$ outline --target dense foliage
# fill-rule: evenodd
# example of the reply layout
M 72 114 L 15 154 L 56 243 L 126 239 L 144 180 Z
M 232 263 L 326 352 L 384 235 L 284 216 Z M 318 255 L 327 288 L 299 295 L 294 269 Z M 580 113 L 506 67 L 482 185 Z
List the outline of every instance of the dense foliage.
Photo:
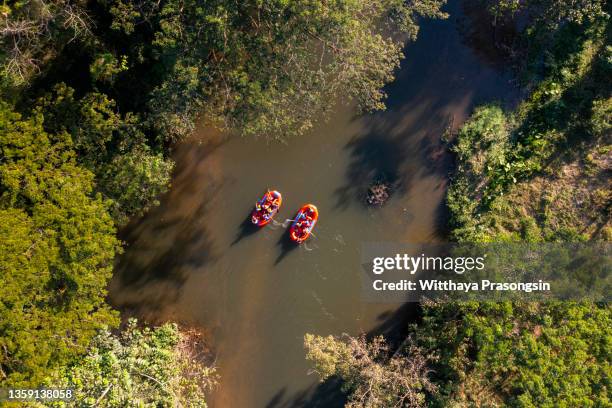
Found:
M 426 305 L 423 321 L 416 330 L 418 344 L 426 349 L 438 351 L 438 361 L 433 367 L 436 383 L 440 383 L 440 392 L 432 401 L 432 406 L 549 407 L 602 407 L 610 405 L 610 384 L 612 380 L 612 311 L 609 306 L 601 306 L 590 303 L 551 302 L 545 303 L 473 302 Z
M 168 324 L 152 329 L 138 329 L 135 320 L 130 320 L 126 329 L 118 337 L 107 331 L 100 332 L 92 341 L 85 356 L 73 365 L 65 368 L 52 379 L 53 386 L 71 388 L 75 390 L 75 397 L 70 403 L 60 402 L 52 405 L 59 407 L 73 406 L 84 407 L 113 407 L 136 406 L 175 407 L 207 407 L 204 397 L 204 392 L 215 384 L 216 376 L 214 368 L 209 368 L 201 361 L 198 350 L 198 339 L 187 335 L 179 330 L 176 325 Z
M 278 138 L 302 133 L 327 114 L 339 96 L 344 100 L 354 99 L 362 110 L 383 109 L 385 95 L 381 88 L 392 79 L 401 58 L 404 40 L 416 38 L 418 30 L 417 20 L 420 16 L 445 17 L 440 10 L 443 0 L 381 0 L 324 2 L 308 0 L 293 1 L 167 0 L 157 2 L 110 0 L 68 2 L 63 0 L 27 0 L 4 3 L 0 17 L 0 87 L 3 98 L 28 115 L 34 106 L 45 113 L 45 129 L 50 132 L 65 131 L 70 133 L 79 163 L 96 174 L 98 191 L 113 201 L 112 214 L 119 224 L 146 211 L 168 186 L 172 164 L 166 157 L 168 146 L 191 133 L 200 114 L 208 122 L 221 126 L 227 126 L 241 134 Z
M 568 2 L 525 2 L 519 6 L 545 10 L 524 33 L 529 49 L 522 73 L 531 88 L 530 94 L 514 112 L 505 112 L 495 104 L 479 108 L 460 131 L 453 149 L 457 155 L 458 168 L 447 197 L 454 239 L 464 242 L 519 241 L 609 241 L 612 234 L 610 211 L 611 205 L 610 162 L 612 119 L 612 76 L 609 12 L 600 1 Z M 438 351 L 439 360 L 434 368 L 442 390 L 431 405 L 539 407 L 568 406 L 597 407 L 610 405 L 610 385 L 612 381 L 612 309 L 606 304 L 559 302 L 540 303 L 507 302 L 434 304 L 425 306 L 423 321 L 415 331 L 419 344 L 426 349 Z
M 78 165 L 69 135 L 65 133 L 48 134 L 44 131 L 42 114 L 25 119 L 3 102 L 0 106 L 0 324 L 0 381 L 15 385 L 34 385 L 56 368 L 84 349 L 99 327 L 117 324 L 117 317 L 104 302 L 106 284 L 111 274 L 114 257 L 120 247 L 108 209 L 109 204 L 93 191 L 93 174 Z
M 3 20 L 7 28 L 2 33 L 4 53 L 0 55 L 6 83 L 26 85 L 39 73 L 46 79 L 64 79 L 80 90 L 91 87 L 106 91 L 122 110 L 144 113 L 147 128 L 156 139 L 173 140 L 185 136 L 193 127 L 195 117 L 204 111 L 208 120 L 227 123 L 242 133 L 278 136 L 300 133 L 309 128 L 316 118 L 330 109 L 330 101 L 340 94 L 354 97 L 363 110 L 384 108 L 382 87 L 393 78 L 393 71 L 398 67 L 404 37 L 414 38 L 418 30 L 416 19 L 420 16 L 443 17 L 440 7 L 444 0 L 383 0 L 319 2 L 310 0 L 290 1 L 169 0 L 159 2 L 110 0 L 91 3 L 31 0 L 4 6 Z M 89 65 L 89 73 L 79 72 L 76 78 L 70 76 L 71 67 L 54 66 L 67 62 Z
M 112 199 L 111 212 L 116 223 L 121 226 L 131 217 L 141 215 L 157 203 L 158 196 L 164 192 L 169 184 L 173 162 L 165 157 L 162 152 L 153 150 L 147 142 L 138 116 L 132 113 L 122 115 L 117 112 L 116 103 L 105 94 L 96 91 L 90 92 L 78 99 L 75 95 L 75 90 L 64 83 L 58 83 L 48 92 L 34 102 L 35 111 L 44 113 L 44 128 L 50 132 L 66 132 L 70 134 L 79 161 L 96 175 L 98 190 L 106 197 Z
M 302 133 L 311 127 L 316 118 L 329 112 L 336 95 L 350 95 L 356 99 L 361 110 L 384 109 L 382 87 L 393 78 L 393 72 L 399 65 L 403 41 L 389 37 L 387 33 L 404 33 L 413 38 L 418 30 L 415 19 L 419 15 L 442 16 L 439 8 L 443 1 L 372 0 L 323 2 L 317 1 L 218 1 L 174 0 L 160 3 L 159 10 L 143 10 L 142 6 L 120 2 L 112 10 L 116 18 L 116 25 L 127 36 L 139 35 L 138 25 L 146 21 L 153 27 L 153 51 L 165 70 L 165 78 L 152 90 L 149 105 L 155 125 L 164 133 L 173 137 L 181 137 L 195 115 L 204 109 L 210 118 L 226 121 L 243 133 L 276 137 Z
M 528 12 L 532 18 L 531 28 L 536 29 L 538 25 L 547 30 L 568 22 L 581 24 L 586 21 L 591 21 L 601 16 L 604 12 L 605 4 L 605 0 L 579 0 L 575 1 L 555 0 L 531 0 L 527 1 L 513 0 L 484 0 L 495 17 L 513 16 L 521 12 Z

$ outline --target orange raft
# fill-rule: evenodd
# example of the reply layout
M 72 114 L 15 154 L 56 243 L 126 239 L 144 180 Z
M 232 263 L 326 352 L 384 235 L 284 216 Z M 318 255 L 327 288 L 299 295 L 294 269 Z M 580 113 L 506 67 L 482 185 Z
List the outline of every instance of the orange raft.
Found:
M 251 215 L 251 222 L 256 225 L 261 227 L 269 223 L 278 212 L 282 202 L 282 196 L 279 191 L 274 190 L 272 191 L 268 190 L 261 199 L 256 202 L 255 207 Z
M 298 244 L 306 240 L 311 234 L 318 219 L 318 209 L 312 204 L 306 204 L 300 208 L 289 230 L 290 238 Z

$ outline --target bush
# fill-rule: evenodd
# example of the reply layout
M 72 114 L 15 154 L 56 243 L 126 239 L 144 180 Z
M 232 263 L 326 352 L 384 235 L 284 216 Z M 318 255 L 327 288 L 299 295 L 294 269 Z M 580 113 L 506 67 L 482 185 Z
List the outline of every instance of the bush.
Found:
M 109 163 L 103 166 L 100 172 L 100 183 L 102 192 L 113 199 L 113 211 L 114 219 L 120 224 L 125 224 L 130 217 L 139 216 L 151 208 L 159 204 L 158 198 L 169 186 L 174 162 L 164 158 L 162 154 L 152 154 L 147 147 L 143 146 L 116 157 Z

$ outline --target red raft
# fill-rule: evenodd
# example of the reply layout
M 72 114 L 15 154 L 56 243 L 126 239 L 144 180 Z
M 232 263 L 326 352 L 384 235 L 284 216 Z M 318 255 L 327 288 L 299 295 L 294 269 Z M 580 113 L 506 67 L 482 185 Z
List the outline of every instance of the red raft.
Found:
M 278 212 L 282 202 L 282 198 L 281 193 L 275 190 L 272 191 L 268 190 L 261 199 L 256 202 L 255 207 L 251 215 L 251 222 L 256 225 L 261 227 L 269 223 Z
M 308 239 L 311 234 L 318 219 L 318 209 L 312 204 L 307 204 L 301 207 L 290 228 L 289 233 L 292 240 L 299 244 Z

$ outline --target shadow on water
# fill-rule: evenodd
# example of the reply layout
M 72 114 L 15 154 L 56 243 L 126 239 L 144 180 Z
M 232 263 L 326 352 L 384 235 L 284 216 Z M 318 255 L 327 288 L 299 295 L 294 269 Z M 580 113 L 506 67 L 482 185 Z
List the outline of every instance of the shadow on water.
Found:
M 346 172 L 346 182 L 336 190 L 336 208 L 347 209 L 352 200 L 365 204 L 365 199 L 368 189 L 373 183 L 382 181 L 388 184 L 391 190 L 391 197 L 409 195 L 415 178 L 421 179 L 431 175 L 444 175 L 448 173 L 451 162 L 445 145 L 442 141 L 442 136 L 453 127 L 454 120 L 452 114 L 445 114 L 445 108 L 458 100 L 464 99 L 466 95 L 447 96 L 442 88 L 435 100 L 430 95 L 419 97 L 424 89 L 416 88 L 412 91 L 408 91 L 404 88 L 414 88 L 413 84 L 406 85 L 400 78 L 397 84 L 391 85 L 389 91 L 393 97 L 396 92 L 401 94 L 402 98 L 390 97 L 388 111 L 363 118 L 365 132 L 354 137 L 344 147 L 349 153 L 351 160 Z M 423 87 L 434 86 L 423 83 Z M 412 79 L 406 77 L 404 81 Z
M 473 9 L 473 0 L 448 2 L 447 9 L 451 14 L 450 21 L 433 21 L 424 27 L 420 35 L 428 38 L 408 45 L 405 51 L 406 57 L 395 81 L 385 88 L 388 95 L 387 110 L 355 119 L 362 122 L 364 131 L 350 140 L 344 147 L 349 153 L 351 160 L 347 170 L 345 183 L 336 190 L 336 208 L 347 209 L 353 200 L 364 204 L 367 191 L 371 184 L 382 179 L 390 185 L 392 198 L 409 195 L 416 181 L 431 175 L 438 175 L 445 179 L 452 165 L 452 160 L 442 139 L 456 130 L 475 105 L 503 98 L 506 105 L 512 105 L 518 93 L 518 89 L 510 90 L 510 79 L 504 79 L 493 69 L 501 67 L 500 57 L 482 56 L 481 42 L 486 42 L 489 33 L 477 24 L 468 32 L 461 28 L 470 17 L 463 14 L 464 8 Z M 497 63 L 491 63 L 489 68 L 483 67 L 482 60 L 488 63 L 494 58 Z M 426 64 L 422 59 L 423 55 L 428 59 Z
M 224 376 L 215 407 L 248 406 L 275 408 L 322 407 L 342 407 L 346 401 L 337 378 L 315 385 L 313 376 L 304 378 L 308 369 L 300 343 L 304 331 L 325 335 L 367 330 L 370 337 L 381 333 L 396 345 L 417 312 L 414 304 L 387 306 L 391 311 L 376 316 L 386 305 L 355 315 L 353 308 L 360 298 L 343 280 L 323 273 L 309 281 L 314 285 L 312 292 L 322 292 L 321 300 L 305 299 L 308 287 L 301 288 L 291 274 L 277 274 L 294 266 L 287 255 L 301 255 L 285 230 L 271 251 L 266 240 L 256 246 L 255 232 L 247 220 L 239 225 L 246 213 L 232 203 L 252 201 L 242 186 L 242 181 L 270 150 L 250 151 L 253 144 L 229 148 L 213 156 L 210 149 L 193 144 L 178 146 L 172 190 L 164 197 L 160 206 L 126 231 L 127 252 L 119 259 L 111 293 L 112 303 L 120 309 L 161 320 L 167 317 L 191 320 L 215 328 L 216 345 L 227 351 L 219 360 L 220 371 Z M 330 154 L 321 155 L 321 165 L 330 166 L 329 180 L 325 171 L 316 174 L 322 178 L 321 208 L 339 207 L 338 220 L 359 223 L 366 212 L 347 208 L 362 202 L 371 182 L 384 178 L 392 187 L 391 205 L 379 212 L 380 228 L 371 235 L 395 240 L 408 239 L 425 241 L 444 235 L 447 216 L 443 201 L 451 161 L 441 137 L 449 128 L 456 129 L 477 104 L 507 97 L 511 92 L 508 81 L 479 60 L 458 35 L 456 20 L 461 13 L 460 0 L 450 0 L 447 6 L 452 17 L 445 21 L 429 21 L 423 25 L 418 41 L 408 47 L 396 81 L 388 87 L 387 112 L 355 118 L 352 124 L 343 113 L 336 125 L 349 132 L 331 142 L 325 151 L 336 155 L 339 148 L 344 150 L 337 160 Z M 345 274 L 359 239 L 343 239 L 361 228 L 345 228 L 339 223 L 329 231 L 340 238 L 334 247 L 314 255 L 304 267 L 326 272 L 336 266 Z M 278 177 L 279 184 L 294 182 L 305 175 L 299 161 Z M 327 140 L 336 131 L 335 127 L 312 136 L 319 142 Z M 332 312 L 340 311 L 338 320 L 331 321 L 323 302 Z M 221 403 L 228 400 L 241 403 Z
M 464 44 L 472 49 L 480 58 L 483 62 L 498 70 L 502 71 L 512 66 L 513 59 L 515 63 L 519 47 L 521 26 L 528 21 L 525 15 L 521 12 L 511 18 L 505 17 L 500 17 L 496 20 L 496 24 L 491 23 L 492 17 L 486 7 L 482 7 L 482 2 L 478 0 L 464 0 L 462 6 L 463 17 L 458 20 L 457 26 Z
M 176 217 L 157 224 L 148 232 L 158 239 L 148 240 L 143 234 L 138 234 L 138 239 L 132 241 L 130 233 L 127 240 L 130 244 L 130 257 L 123 258 L 117 265 L 115 279 L 121 286 L 124 293 L 137 294 L 133 296 L 127 296 L 113 299 L 125 310 L 146 310 L 148 314 L 160 310 L 164 306 L 175 302 L 180 295 L 181 289 L 188 277 L 193 273 L 214 262 L 218 257 L 214 247 L 214 243 L 205 227 L 200 225 L 196 227 L 192 226 L 191 218 L 186 219 Z M 204 205 L 194 212 L 194 217 L 202 217 L 206 210 Z M 160 245 L 159 237 L 168 237 L 168 245 Z
M 450 223 L 450 214 L 447 206 L 445 201 L 441 201 L 436 207 L 434 217 L 434 227 L 429 238 L 431 240 L 435 240 L 445 242 L 449 239 L 451 230 Z
M 286 395 L 287 393 L 285 387 L 276 393 L 270 401 L 265 406 L 265 408 L 340 408 L 344 407 L 347 401 L 346 396 L 341 390 L 341 381 L 337 378 L 332 378 L 322 383 L 316 384 L 288 398 Z
M 258 232 L 261 228 L 258 226 L 253 224 L 251 220 L 251 214 L 249 211 L 248 215 L 240 225 L 238 233 L 235 238 L 230 245 L 231 246 L 235 245 L 244 239 Z
M 280 238 L 277 242 L 277 246 L 280 252 L 278 256 L 275 260 L 274 265 L 276 266 L 290 253 L 294 251 L 300 247 L 300 245 L 291 240 L 289 232 L 289 227 L 283 233 Z
M 392 311 L 388 311 L 380 314 L 377 318 L 377 325 L 365 334 L 369 339 L 377 336 L 383 336 L 392 350 L 397 349 L 408 334 L 408 329 L 410 324 L 417 322 L 420 316 L 420 310 L 417 303 L 404 303 L 398 308 Z
M 347 209 L 352 199 L 364 203 L 368 187 L 375 181 L 383 181 L 390 185 L 392 191 L 407 188 L 407 176 L 400 171 L 406 153 L 402 147 L 386 136 L 384 129 L 374 129 L 364 136 L 353 138 L 344 148 L 350 151 L 352 160 L 347 172 L 347 183 L 336 190 L 337 199 L 336 208 Z

